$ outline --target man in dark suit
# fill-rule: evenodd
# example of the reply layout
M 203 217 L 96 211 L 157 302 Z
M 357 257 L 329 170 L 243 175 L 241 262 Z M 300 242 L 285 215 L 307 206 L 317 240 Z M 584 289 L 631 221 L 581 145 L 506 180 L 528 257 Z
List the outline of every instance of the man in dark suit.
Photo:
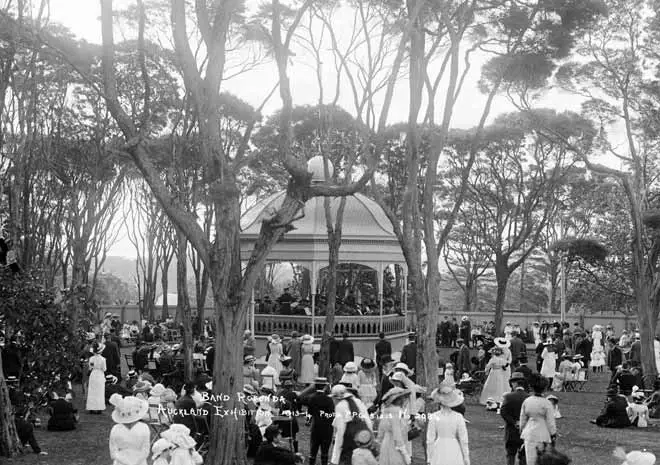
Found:
M 349 361 L 354 362 L 354 350 L 353 345 L 348 339 L 348 333 L 343 333 L 343 338 L 338 344 L 337 357 L 337 361 L 342 367 Z
M 526 356 L 525 356 L 519 360 L 519 365 L 515 370 L 515 372 L 520 373 L 522 373 L 524 377 L 527 384 L 528 384 L 532 374 L 532 370 L 527 366 L 528 360 Z
M 392 350 L 391 343 L 385 339 L 385 335 L 382 331 L 379 335 L 379 341 L 375 344 L 376 360 L 378 371 L 379 377 L 382 376 L 383 371 L 383 367 L 382 358 L 386 355 L 391 357 Z
M 607 392 L 607 401 L 605 407 L 599 416 L 595 420 L 591 420 L 592 423 L 602 427 L 615 428 L 623 428 L 631 426 L 631 423 L 627 413 L 628 402 L 625 397 L 619 394 L 616 387 L 610 387 Z
M 314 378 L 314 392 L 310 394 L 306 393 L 307 389 L 301 393 L 300 399 L 300 403 L 307 406 L 307 413 L 308 421 L 311 425 L 310 434 L 310 448 L 309 465 L 315 465 L 317 454 L 320 448 L 321 454 L 321 465 L 328 465 L 329 452 L 333 434 L 334 402 L 327 392 L 328 382 L 326 378 Z
M 519 333 L 514 331 L 513 336 L 510 342 L 511 344 L 510 349 L 512 356 L 512 365 L 514 369 L 519 366 L 520 360 L 523 356 L 526 357 L 526 346 L 520 337 Z
M 523 441 L 520 436 L 520 432 L 519 423 L 521 408 L 524 401 L 528 396 L 525 390 L 526 381 L 523 374 L 519 372 L 514 372 L 511 377 L 509 382 L 513 390 L 509 393 L 505 393 L 500 409 L 500 413 L 505 422 L 505 445 L 507 456 L 507 465 L 514 465 L 516 456 L 518 456 L 520 465 L 526 465 L 525 453 L 521 453 L 521 448 Z
M 282 436 L 279 427 L 273 424 L 267 427 L 264 434 L 264 441 L 257 452 L 254 463 L 256 465 L 294 465 L 298 460 L 298 456 L 293 452 L 286 448 L 280 446 L 279 443 Z
M 394 385 L 391 380 L 391 377 L 393 373 L 394 361 L 390 355 L 384 355 L 381 360 L 383 367 L 383 375 L 380 382 L 380 388 L 378 392 L 378 395 L 374 402 L 373 406 L 370 408 L 370 412 L 376 410 L 380 405 L 382 397 L 391 389 L 395 386 Z
M 416 342 L 416 333 L 411 331 L 408 335 L 408 343 L 403 347 L 400 360 L 401 362 L 406 364 L 414 372 L 416 372 L 416 357 L 417 353 Z
M 611 372 L 613 378 L 617 371 L 617 367 L 621 365 L 623 360 L 623 354 L 621 348 L 617 344 L 617 340 L 613 338 L 609 340 L 610 348 L 608 356 L 608 366 Z
M 106 360 L 107 373 L 112 374 L 121 380 L 121 363 L 120 352 L 119 348 L 116 343 L 112 341 L 112 335 L 109 333 L 105 333 L 105 347 L 101 354 Z
M 441 345 L 444 346 L 449 346 L 450 325 L 451 325 L 449 321 L 448 316 L 444 316 L 444 321 L 440 324 L 441 336 Z
M 641 350 L 642 348 L 639 334 L 635 334 L 635 339 L 631 346 L 630 353 L 630 358 L 629 360 L 633 366 L 641 365 Z
M 470 352 L 468 346 L 466 342 L 463 338 L 460 338 L 456 341 L 459 345 L 459 349 L 455 371 L 458 378 L 460 378 L 464 372 L 470 374 L 472 370 L 472 363 L 470 359 Z
M 453 318 L 451 324 L 450 323 L 449 338 L 449 347 L 456 347 L 456 341 L 458 337 L 459 327 L 456 318 Z

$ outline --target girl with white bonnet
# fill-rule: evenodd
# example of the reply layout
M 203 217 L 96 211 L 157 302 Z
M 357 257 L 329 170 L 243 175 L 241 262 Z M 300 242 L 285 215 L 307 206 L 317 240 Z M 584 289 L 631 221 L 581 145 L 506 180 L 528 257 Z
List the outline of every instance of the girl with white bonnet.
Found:
M 169 419 L 164 410 L 164 402 L 162 398 L 166 394 L 166 389 L 162 383 L 156 383 L 151 390 L 148 400 L 149 408 L 146 418 L 152 421 L 157 421 L 162 424 L 169 424 Z
M 427 448 L 429 460 L 429 465 L 470 465 L 468 435 L 465 421 L 463 416 L 451 409 L 460 405 L 464 400 L 457 390 L 445 385 L 433 391 L 430 398 L 440 404 L 440 409 L 429 416 L 427 430 Z
M 146 465 L 150 450 L 150 431 L 148 426 L 140 421 L 148 411 L 149 406 L 147 402 L 132 396 L 123 398 L 118 394 L 113 394 L 110 399 L 110 403 L 115 407 L 111 417 L 115 423 L 110 433 L 109 443 L 110 455 L 114 465 Z
M 170 465 L 171 451 L 175 446 L 171 442 L 164 438 L 160 438 L 153 444 L 152 449 L 152 465 Z
M 377 386 L 378 382 L 376 364 L 372 359 L 366 358 L 360 362 L 360 370 L 358 374 L 359 382 L 358 394 L 360 398 L 368 408 L 372 406 L 377 396 Z
M 340 383 L 350 383 L 352 389 L 357 390 L 359 389 L 359 383 L 360 385 L 359 377 L 357 373 L 358 369 L 356 363 L 348 361 L 344 366 L 342 378 L 340 379 Z
M 633 451 L 626 453 L 624 449 L 618 446 L 615 450 L 613 455 L 623 461 L 622 465 L 655 465 L 656 461 L 656 458 L 654 454 L 645 450 L 639 451 Z
M 302 342 L 301 349 L 302 356 L 301 361 L 301 372 L 299 378 L 299 382 L 303 384 L 308 384 L 312 383 L 315 377 L 314 360 L 313 356 L 314 354 L 314 350 L 313 345 L 314 339 L 311 335 L 307 334 L 302 337 L 301 342 Z
M 172 424 L 167 431 L 161 432 L 161 437 L 172 443 L 174 447 L 171 451 L 171 456 L 169 465 L 199 465 L 203 464 L 203 460 L 199 453 L 195 450 L 196 442 L 190 435 L 190 429 L 184 425 L 180 424 Z

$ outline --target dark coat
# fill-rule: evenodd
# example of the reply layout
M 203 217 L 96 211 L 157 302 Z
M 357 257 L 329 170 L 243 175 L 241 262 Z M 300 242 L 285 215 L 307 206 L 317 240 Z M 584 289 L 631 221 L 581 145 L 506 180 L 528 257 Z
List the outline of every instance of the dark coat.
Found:
M 287 355 L 292 358 L 291 363 L 291 367 L 295 370 L 296 374 L 301 372 L 302 350 L 302 341 L 298 338 L 294 338 L 296 339 L 292 339 L 287 348 Z
M 307 413 L 311 418 L 311 430 L 310 432 L 312 436 L 332 436 L 333 432 L 333 428 L 332 424 L 334 417 L 334 403 L 332 398 L 322 391 L 316 391 L 308 397 L 300 399 L 302 404 L 307 405 Z
M 500 409 L 500 413 L 505 422 L 505 443 L 518 448 L 522 443 L 520 436 L 520 431 L 518 423 L 520 418 L 521 407 L 524 401 L 529 395 L 523 390 L 517 390 L 505 394 Z
M 515 372 L 519 372 L 522 373 L 525 378 L 525 380 L 529 383 L 532 373 L 533 373 L 531 369 L 526 365 L 522 365 L 515 369 Z
M 343 339 L 338 343 L 337 358 L 337 362 L 341 364 L 342 368 L 346 363 L 350 361 L 354 361 L 354 352 L 353 345 L 348 339 Z
M 627 408 L 628 404 L 626 398 L 622 396 L 616 396 L 616 397 L 609 399 L 602 413 L 597 417 L 596 422 L 597 425 L 602 427 L 617 428 L 622 428 L 631 426 L 631 423 L 627 413 Z
M 119 348 L 116 343 L 111 341 L 105 343 L 105 347 L 101 354 L 106 360 L 107 371 L 121 379 L 121 365 L 120 352 Z
M 333 337 L 331 337 L 329 342 L 330 354 L 330 361 L 331 365 L 333 365 L 338 362 L 339 341 Z
M 401 362 L 406 364 L 411 370 L 416 371 L 416 362 L 417 358 L 416 357 L 417 353 L 416 342 L 412 341 L 403 347 L 400 360 Z
M 641 364 L 641 350 L 642 348 L 640 340 L 636 340 L 636 341 L 632 343 L 630 353 L 630 361 L 639 364 Z
M 631 395 L 633 387 L 637 384 L 638 380 L 636 376 L 629 370 L 624 369 L 615 376 L 614 381 L 619 387 L 621 393 L 625 395 Z
M 55 431 L 66 431 L 75 429 L 77 422 L 75 418 L 77 411 L 72 404 L 64 399 L 57 399 L 51 403 L 51 416 L 48 421 L 47 429 Z
M 620 366 L 622 364 L 623 356 L 621 349 L 617 346 L 614 346 L 610 351 L 608 357 L 608 366 L 613 373 L 616 371 L 616 367 Z
M 391 343 L 388 341 L 383 339 L 378 341 L 375 346 L 376 358 L 376 363 L 381 366 L 381 360 L 384 355 L 391 355 L 392 351 Z
M 254 464 L 257 465 L 294 465 L 296 462 L 296 456 L 291 450 L 276 446 L 272 443 L 268 442 L 264 442 L 259 448 L 255 457 Z
M 510 349 L 512 356 L 512 361 L 515 362 L 519 361 L 522 356 L 527 354 L 526 350 L 526 346 L 520 337 L 516 335 L 512 338 L 510 342 L 511 344 Z
M 575 350 L 576 354 L 584 356 L 583 362 L 584 360 L 585 366 L 589 366 L 589 362 L 591 358 L 591 354 L 593 346 L 592 342 L 585 338 L 577 344 Z
M 470 352 L 467 345 L 463 344 L 459 350 L 456 367 L 456 372 L 459 377 L 464 373 L 470 373 L 472 370 L 472 366 L 470 358 Z

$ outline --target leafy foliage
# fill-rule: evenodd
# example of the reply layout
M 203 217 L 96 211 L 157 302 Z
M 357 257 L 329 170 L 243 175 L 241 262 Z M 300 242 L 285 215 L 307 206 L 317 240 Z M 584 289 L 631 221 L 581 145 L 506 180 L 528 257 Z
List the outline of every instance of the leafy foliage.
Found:
M 28 272 L 16 276 L 4 269 L 0 271 L 0 314 L 7 336 L 17 335 L 19 343 L 26 349 L 24 353 L 25 369 L 22 375 L 21 384 L 29 391 L 33 391 L 41 387 L 51 385 L 59 380 L 64 382 L 73 371 L 74 365 L 78 363 L 79 335 L 71 331 L 71 322 L 67 310 L 58 301 L 57 296 L 42 287 L 38 277 Z

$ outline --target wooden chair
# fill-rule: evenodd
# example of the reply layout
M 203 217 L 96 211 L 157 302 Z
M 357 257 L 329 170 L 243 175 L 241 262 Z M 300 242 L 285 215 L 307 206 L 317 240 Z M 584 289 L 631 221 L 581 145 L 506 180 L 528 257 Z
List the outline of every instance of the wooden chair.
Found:
M 563 387 L 566 392 L 584 392 L 587 382 L 587 368 L 581 368 L 574 379 L 564 381 Z
M 125 354 L 124 357 L 128 367 L 129 371 L 134 369 L 135 367 L 133 359 L 133 356 L 130 354 Z
M 164 405 L 153 404 L 149 404 L 148 418 L 147 423 L 152 433 L 151 438 L 151 446 L 160 438 L 160 433 L 168 429 L 171 423 L 171 419 Z M 156 413 L 161 405 L 162 407 L 163 413 Z

